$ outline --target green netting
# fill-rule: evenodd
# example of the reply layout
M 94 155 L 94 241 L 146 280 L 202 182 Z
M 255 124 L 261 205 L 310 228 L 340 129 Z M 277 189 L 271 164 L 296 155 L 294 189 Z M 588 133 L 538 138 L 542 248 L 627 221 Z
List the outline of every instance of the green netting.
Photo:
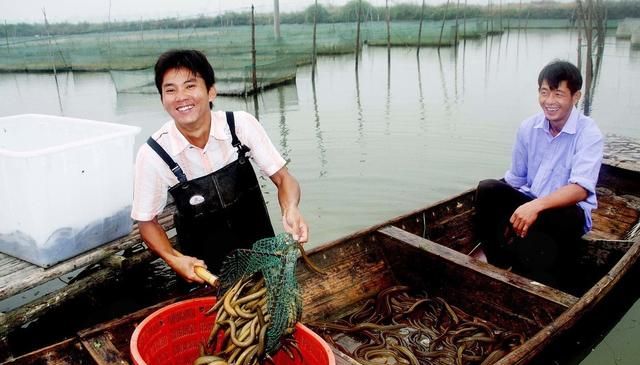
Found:
M 250 60 L 229 57 L 224 58 L 219 56 L 207 56 L 214 69 L 216 81 L 216 90 L 219 95 L 241 95 L 248 94 L 254 91 L 253 78 L 253 67 Z M 259 90 L 295 80 L 297 67 L 295 58 L 283 56 L 284 57 L 260 57 L 256 63 L 256 84 L 255 89 Z M 154 71 L 152 67 L 139 70 L 111 70 L 110 73 L 117 92 L 122 93 L 158 93 L 154 81 Z
M 419 44 L 422 46 L 451 46 L 457 44 L 457 38 L 455 38 L 460 36 L 456 33 L 456 23 L 451 21 L 444 22 L 444 27 L 442 22 L 424 21 L 420 32 L 420 22 L 396 22 L 390 23 L 390 37 L 389 41 L 392 46 L 415 46 Z M 363 27 L 363 38 L 366 43 L 371 46 L 387 46 L 387 31 L 386 24 L 382 23 L 384 25 L 366 23 Z M 459 22 L 458 27 L 463 23 Z
M 299 251 L 295 242 L 290 234 L 283 233 L 273 237 L 260 240 L 254 243 L 252 249 L 240 249 L 236 250 L 226 257 L 222 267 L 220 278 L 223 293 L 240 280 L 259 272 L 264 278 L 267 291 L 268 309 L 271 319 L 267 335 L 266 352 L 272 353 L 279 348 L 281 337 L 299 321 L 302 311 L 302 301 L 295 271 Z
M 58 69 L 69 69 L 77 71 L 118 70 L 137 70 L 151 67 L 159 55 L 168 49 L 179 48 L 191 48 L 200 50 L 215 60 L 224 60 L 223 68 L 243 69 L 252 64 L 252 32 L 250 26 L 232 26 L 225 27 L 172 29 L 168 30 L 160 29 L 135 32 L 110 32 L 48 37 L 31 37 L 9 38 L 0 45 L 0 71 L 52 71 L 54 66 Z M 311 63 L 313 28 L 310 24 L 286 24 L 281 27 L 281 38 L 275 38 L 272 27 L 265 25 L 257 26 L 255 32 L 255 50 L 258 63 L 279 62 L 281 68 L 294 70 L 297 65 Z M 355 24 L 318 24 L 316 40 L 318 54 L 330 54 L 351 52 L 355 51 Z

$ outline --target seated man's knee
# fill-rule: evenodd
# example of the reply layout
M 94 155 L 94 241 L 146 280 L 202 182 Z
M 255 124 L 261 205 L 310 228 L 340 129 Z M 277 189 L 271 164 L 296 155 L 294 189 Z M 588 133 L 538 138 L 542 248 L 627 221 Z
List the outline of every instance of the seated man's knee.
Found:
M 487 179 L 479 182 L 476 192 L 476 197 L 477 201 L 481 201 L 487 198 L 493 197 L 496 193 L 503 189 L 504 182 L 494 179 Z

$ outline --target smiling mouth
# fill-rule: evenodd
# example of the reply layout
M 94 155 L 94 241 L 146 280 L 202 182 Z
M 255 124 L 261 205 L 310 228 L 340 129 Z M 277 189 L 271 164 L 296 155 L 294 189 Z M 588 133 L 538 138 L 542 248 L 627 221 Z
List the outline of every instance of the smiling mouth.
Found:
M 556 112 L 561 108 L 557 107 L 545 107 L 545 110 L 548 112 L 552 113 Z
M 191 105 L 184 105 L 186 106 L 181 106 L 176 108 L 177 111 L 182 112 L 186 112 L 191 110 L 195 106 Z

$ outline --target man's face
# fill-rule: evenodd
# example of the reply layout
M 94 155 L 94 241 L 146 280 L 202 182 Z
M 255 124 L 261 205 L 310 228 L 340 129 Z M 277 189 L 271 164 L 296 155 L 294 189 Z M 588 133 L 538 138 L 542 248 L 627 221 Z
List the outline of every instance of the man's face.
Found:
M 547 119 L 553 123 L 563 125 L 568 119 L 571 113 L 573 106 L 577 103 L 580 98 L 581 93 L 578 91 L 572 95 L 570 90 L 567 85 L 567 81 L 561 81 L 559 84 L 557 89 L 552 90 L 546 80 L 543 81 L 539 89 L 539 103 Z
M 188 127 L 200 122 L 208 120 L 210 113 L 209 102 L 214 100 L 216 95 L 214 86 L 208 90 L 202 77 L 185 68 L 170 69 L 164 74 L 162 84 L 162 103 L 164 108 L 176 122 L 179 126 Z

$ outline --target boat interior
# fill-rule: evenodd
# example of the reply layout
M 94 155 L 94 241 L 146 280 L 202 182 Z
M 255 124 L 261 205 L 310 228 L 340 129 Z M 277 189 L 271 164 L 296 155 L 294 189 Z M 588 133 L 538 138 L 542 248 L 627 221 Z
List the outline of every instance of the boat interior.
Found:
M 328 275 L 318 275 L 299 264 L 298 277 L 302 288 L 304 305 L 303 322 L 315 324 L 314 330 L 322 332 L 322 323 L 343 323 L 368 301 L 377 296 L 383 289 L 401 285 L 406 286 L 415 294 L 444 299 L 450 305 L 469 315 L 473 320 L 494 325 L 501 329 L 522 333 L 528 341 L 580 301 L 589 302 L 598 298 L 587 294 L 596 284 L 606 288 L 617 274 L 625 270 L 618 267 L 624 264 L 623 256 L 637 243 L 640 235 L 640 173 L 604 165 L 598 187 L 599 208 L 593 212 L 594 229 L 582 238 L 576 257 L 578 274 L 572 276 L 572 292 L 541 283 L 521 275 L 472 258 L 469 254 L 479 244 L 473 229 L 474 213 L 474 190 L 468 191 L 450 199 L 334 242 L 309 254 L 310 259 Z M 357 337 L 341 334 L 329 336 L 325 334 L 325 338 L 336 347 L 339 355 L 349 358 L 341 349 L 356 348 Z

